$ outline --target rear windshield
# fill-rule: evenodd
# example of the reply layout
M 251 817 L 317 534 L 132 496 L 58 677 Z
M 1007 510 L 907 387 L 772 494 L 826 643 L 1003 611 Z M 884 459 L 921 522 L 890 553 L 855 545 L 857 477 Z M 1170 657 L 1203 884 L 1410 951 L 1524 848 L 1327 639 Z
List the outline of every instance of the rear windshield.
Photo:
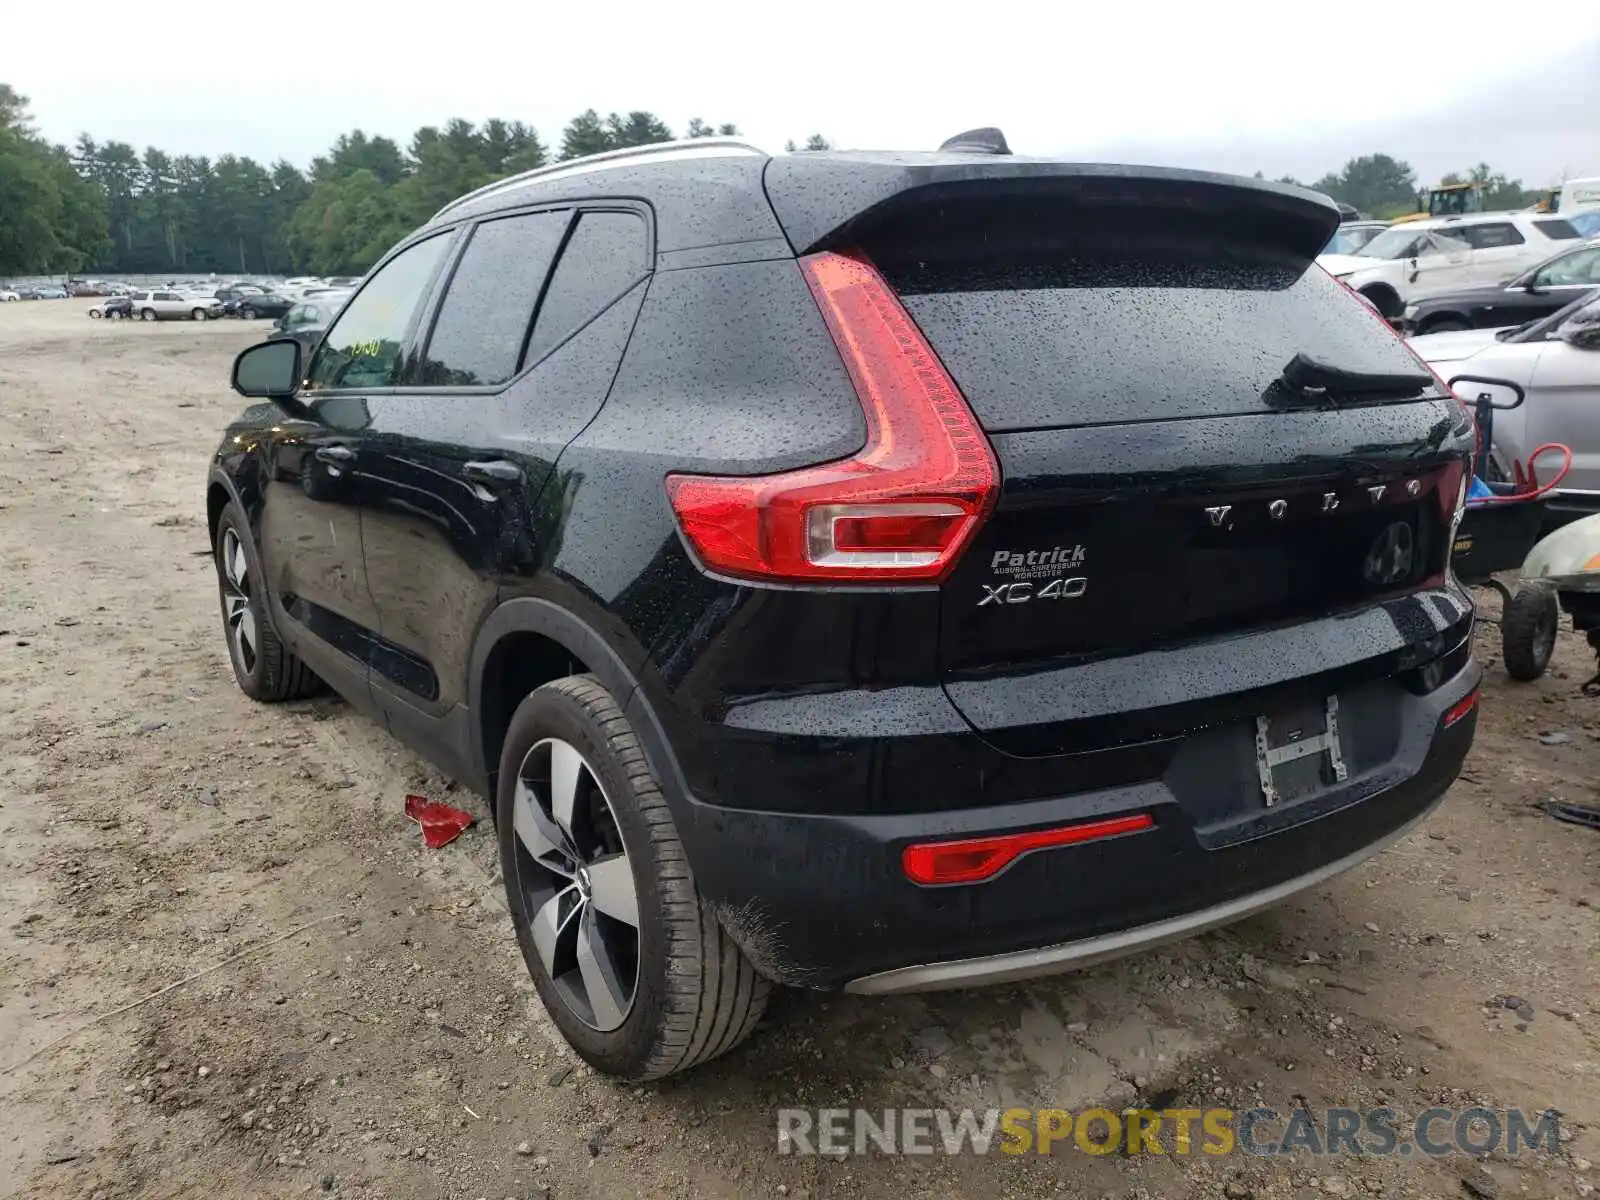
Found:
M 1348 372 L 1416 375 L 1419 362 L 1382 321 L 1320 268 L 1303 262 L 1226 261 L 1226 255 L 1168 253 L 1152 258 L 1127 253 L 1111 258 L 1076 257 L 1052 262 L 1015 260 L 1010 264 L 901 260 L 880 263 L 986 428 L 993 431 L 1143 421 L 1256 412 L 1270 407 L 1264 395 L 1297 353 Z

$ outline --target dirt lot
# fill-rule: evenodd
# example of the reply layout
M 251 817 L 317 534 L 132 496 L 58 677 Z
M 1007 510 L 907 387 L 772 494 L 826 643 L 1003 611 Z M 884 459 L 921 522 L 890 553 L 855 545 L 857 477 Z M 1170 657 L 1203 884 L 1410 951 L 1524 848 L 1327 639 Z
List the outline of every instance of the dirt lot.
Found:
M 1549 820 L 1532 806 L 1546 796 L 1595 799 L 1600 710 L 1577 686 L 1592 671 L 1586 648 L 1564 634 L 1555 671 L 1535 685 L 1511 685 L 1482 637 L 1490 677 L 1470 771 L 1420 833 L 1304 901 L 1170 951 L 1027 987 L 892 1000 L 785 994 L 747 1046 L 689 1077 L 642 1089 L 621 1087 L 577 1066 L 540 1012 L 509 932 L 482 802 L 453 793 L 483 820 L 452 848 L 429 853 L 399 811 L 407 790 L 450 796 L 449 783 L 333 698 L 267 709 L 237 692 L 223 647 L 203 516 L 203 471 L 220 429 L 239 406 L 224 384 L 229 357 L 260 333 L 239 323 L 134 325 L 91 322 L 75 301 L 0 305 L 0 1113 L 0 1193 L 7 1197 L 249 1197 L 334 1193 L 364 1197 L 879 1196 L 1572 1196 L 1599 1181 L 1600 1073 L 1600 836 Z M 801 1159 L 776 1155 L 778 1106 L 1124 1105 L 1137 1100 L 1159 1105 L 1370 1105 L 1558 1108 L 1571 1143 L 1560 1156 L 1338 1159 L 1009 1157 Z M 215 964 L 225 964 L 127 1011 L 117 1011 Z

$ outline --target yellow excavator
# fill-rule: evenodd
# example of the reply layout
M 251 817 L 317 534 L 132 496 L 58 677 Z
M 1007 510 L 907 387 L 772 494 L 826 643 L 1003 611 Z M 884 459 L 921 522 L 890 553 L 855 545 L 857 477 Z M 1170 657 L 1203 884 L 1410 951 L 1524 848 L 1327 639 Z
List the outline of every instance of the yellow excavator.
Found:
M 1482 183 L 1466 183 L 1440 184 L 1430 189 L 1419 199 L 1417 212 L 1397 218 L 1390 223 L 1395 225 L 1433 217 L 1456 216 L 1484 211 L 1485 188 Z

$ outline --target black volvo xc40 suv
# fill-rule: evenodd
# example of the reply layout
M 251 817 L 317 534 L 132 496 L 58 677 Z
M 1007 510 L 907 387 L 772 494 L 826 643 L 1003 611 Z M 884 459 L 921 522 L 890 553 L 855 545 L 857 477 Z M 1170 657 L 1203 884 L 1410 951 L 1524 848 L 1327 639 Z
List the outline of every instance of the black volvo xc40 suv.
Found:
M 1312 192 L 1197 172 L 1031 160 L 971 137 L 935 153 L 767 153 L 716 139 L 601 156 L 516 176 L 454 201 L 375 266 L 311 355 L 290 341 L 251 347 L 235 363 L 234 388 L 257 402 L 228 428 L 209 474 L 208 506 L 228 648 L 243 691 L 273 702 L 329 685 L 443 770 L 491 799 L 514 925 L 533 980 L 563 1035 L 598 1069 L 637 1079 L 660 1077 L 729 1050 L 751 1031 L 774 984 L 875 993 L 963 986 L 1062 971 L 1237 919 L 1348 869 L 1414 827 L 1455 779 L 1473 736 L 1480 670 L 1469 655 L 1473 608 L 1448 568 L 1472 436 L 1466 412 L 1373 312 L 1314 264 L 1340 213 Z

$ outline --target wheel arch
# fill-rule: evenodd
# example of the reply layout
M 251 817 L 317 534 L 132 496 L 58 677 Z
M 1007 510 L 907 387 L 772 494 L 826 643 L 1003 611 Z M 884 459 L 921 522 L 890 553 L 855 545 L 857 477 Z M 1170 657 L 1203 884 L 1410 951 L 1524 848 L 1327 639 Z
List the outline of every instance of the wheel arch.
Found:
M 1379 280 L 1362 286 L 1356 290 L 1371 301 L 1383 317 L 1392 320 L 1400 316 L 1403 308 L 1398 291 L 1392 284 Z
M 1472 328 L 1472 322 L 1467 311 L 1451 309 L 1439 309 L 1427 312 L 1415 321 L 1418 336 L 1436 328 L 1440 323 L 1456 323 L 1467 329 Z
M 473 754 L 493 812 L 500 752 L 511 716 L 520 700 L 538 685 L 574 674 L 592 674 L 613 696 L 633 726 L 652 772 L 673 809 L 680 814 L 687 790 L 661 723 L 639 684 L 634 668 L 582 618 L 552 601 L 535 597 L 518 597 L 504 601 L 491 612 L 478 631 L 470 663 L 468 683 L 469 723 Z

